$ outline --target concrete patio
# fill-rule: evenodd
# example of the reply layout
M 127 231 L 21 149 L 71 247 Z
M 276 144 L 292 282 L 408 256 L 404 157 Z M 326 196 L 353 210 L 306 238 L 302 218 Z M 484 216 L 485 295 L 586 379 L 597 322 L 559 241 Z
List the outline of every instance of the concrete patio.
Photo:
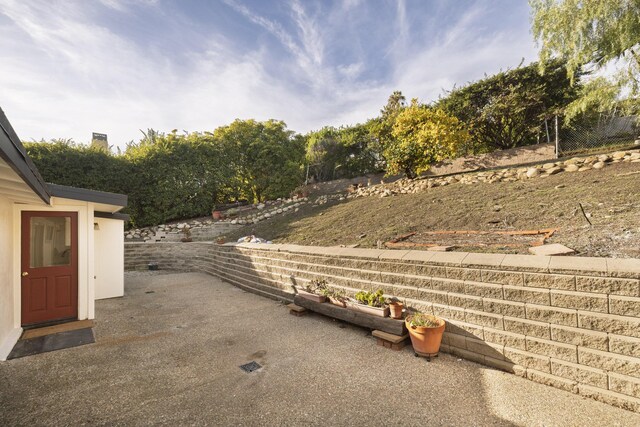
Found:
M 640 414 L 633 413 L 444 354 L 431 363 L 415 357 L 409 346 L 399 353 L 379 347 L 367 331 L 315 315 L 294 318 L 282 304 L 245 292 L 206 274 L 168 272 L 127 272 L 124 298 L 97 301 L 96 344 L 0 363 L 0 424 L 5 425 L 279 425 L 503 425 L 507 426 L 552 425 L 640 425 Z M 251 361 L 259 362 L 264 368 L 252 373 L 244 373 L 238 366 Z

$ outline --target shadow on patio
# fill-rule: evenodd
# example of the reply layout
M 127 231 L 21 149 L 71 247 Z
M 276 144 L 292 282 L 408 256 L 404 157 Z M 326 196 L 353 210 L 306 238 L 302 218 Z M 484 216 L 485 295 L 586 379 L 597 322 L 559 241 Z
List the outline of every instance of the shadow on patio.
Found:
M 97 302 L 96 344 L 9 361 L 0 365 L 0 417 L 5 425 L 117 424 L 276 425 L 588 425 L 640 425 L 640 415 L 635 414 L 444 354 L 431 363 L 413 356 L 410 346 L 398 353 L 378 346 L 367 330 L 342 324 L 318 315 L 292 317 L 282 304 L 241 290 L 208 275 L 196 273 L 171 274 L 163 271 L 126 273 L 126 297 Z M 244 373 L 238 366 L 254 360 L 264 367 L 253 373 Z

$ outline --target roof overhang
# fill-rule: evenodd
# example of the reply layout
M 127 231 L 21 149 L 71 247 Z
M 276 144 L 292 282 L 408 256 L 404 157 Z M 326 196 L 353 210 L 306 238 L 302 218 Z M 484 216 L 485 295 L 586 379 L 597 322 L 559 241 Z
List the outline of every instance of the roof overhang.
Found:
M 68 199 L 89 202 L 93 203 L 96 212 L 104 212 L 112 214 L 127 206 L 128 201 L 128 197 L 122 194 L 112 193 L 60 185 L 48 183 L 47 186 L 51 196 L 63 199 Z
M 32 161 L 28 156 L 22 144 L 1 108 L 0 109 L 0 195 L 5 196 L 9 199 L 17 202 L 30 203 L 44 203 L 49 204 L 50 200 L 50 195 L 48 191 L 47 186 Z

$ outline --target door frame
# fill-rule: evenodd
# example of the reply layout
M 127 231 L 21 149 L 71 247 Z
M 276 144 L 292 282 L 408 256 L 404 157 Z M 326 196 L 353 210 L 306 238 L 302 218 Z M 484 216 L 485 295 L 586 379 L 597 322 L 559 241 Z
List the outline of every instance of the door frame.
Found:
M 91 319 L 95 318 L 95 303 L 94 298 L 95 292 L 94 243 L 94 207 L 93 203 L 75 200 L 53 198 L 51 206 L 35 205 L 24 205 L 14 204 L 13 217 L 13 269 L 14 328 L 21 329 L 21 255 L 22 251 L 21 236 L 21 225 L 22 211 L 52 211 L 77 212 L 78 245 L 78 320 Z
M 75 320 L 78 316 L 78 290 L 79 286 L 78 273 L 78 213 L 73 211 L 68 211 L 40 210 L 32 211 L 22 210 L 21 213 L 21 274 L 29 274 L 30 270 L 34 268 L 29 266 L 32 248 L 31 242 L 26 239 L 27 234 L 31 239 L 31 218 L 37 217 L 50 218 L 70 218 L 70 263 L 65 266 L 70 270 L 73 278 L 72 285 L 75 289 L 71 289 L 71 296 L 75 295 L 75 301 L 72 301 L 72 308 L 75 313 L 70 316 L 43 320 L 39 321 L 25 322 L 23 315 L 25 313 L 21 313 L 21 323 L 22 327 L 28 326 L 32 327 L 49 323 L 49 324 L 62 321 Z M 21 280 L 21 303 L 24 303 L 24 287 Z M 56 265 L 42 268 L 57 268 Z M 28 241 L 27 245 L 24 244 Z

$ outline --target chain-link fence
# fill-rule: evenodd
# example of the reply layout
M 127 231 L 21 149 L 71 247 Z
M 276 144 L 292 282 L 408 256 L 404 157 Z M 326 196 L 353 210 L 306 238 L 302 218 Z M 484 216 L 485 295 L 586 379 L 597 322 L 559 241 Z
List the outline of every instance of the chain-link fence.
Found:
M 639 123 L 636 116 L 601 115 L 589 122 L 564 126 L 560 122 L 559 127 L 557 146 L 557 153 L 559 157 L 580 153 L 587 152 L 601 148 L 609 147 L 613 149 L 617 147 L 623 147 L 633 145 L 639 134 Z M 552 120 L 547 125 L 555 131 L 556 120 Z

